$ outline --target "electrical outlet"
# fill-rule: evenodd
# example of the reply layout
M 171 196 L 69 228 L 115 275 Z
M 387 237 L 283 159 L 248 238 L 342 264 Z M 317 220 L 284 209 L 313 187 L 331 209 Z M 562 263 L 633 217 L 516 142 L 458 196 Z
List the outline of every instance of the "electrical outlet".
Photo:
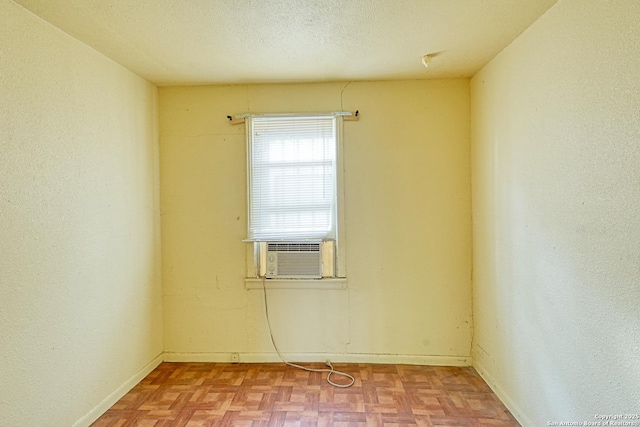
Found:
M 231 358 L 231 363 L 235 364 L 239 363 L 239 354 L 237 353 L 232 353 Z

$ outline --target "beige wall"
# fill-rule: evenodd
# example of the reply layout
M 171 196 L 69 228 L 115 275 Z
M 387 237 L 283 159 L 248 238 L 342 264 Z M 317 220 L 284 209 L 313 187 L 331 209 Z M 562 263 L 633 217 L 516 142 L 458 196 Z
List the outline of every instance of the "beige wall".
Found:
M 640 132 L 640 82 L 638 78 L 640 67 L 640 3 L 631 1 L 611 2 L 561 0 L 471 80 L 472 124 L 474 261 L 474 362 L 526 426 L 547 425 L 547 421 L 599 421 L 593 415 L 638 413 L 640 398 Z
M 326 354 L 335 360 L 462 364 L 469 363 L 471 336 L 471 284 L 469 110 L 469 80 L 190 87 L 160 88 L 160 118 L 165 346 L 165 357 L 171 360 L 230 360 L 230 353 L 239 352 L 242 360 L 275 360 L 266 327 L 261 290 L 245 290 L 246 172 L 244 126 L 230 126 L 225 115 L 249 112 L 291 112 L 360 110 L 361 121 L 344 123 L 344 139 L 347 290 L 270 290 L 268 295 L 274 333 L 282 351 L 299 359 L 323 360 Z
M 156 108 L 157 89 L 108 59 L 7 0 L 0 0 L 0 352 L 0 426 L 55 426 L 86 425 L 136 380 L 162 352 L 162 336 L 157 175 Z

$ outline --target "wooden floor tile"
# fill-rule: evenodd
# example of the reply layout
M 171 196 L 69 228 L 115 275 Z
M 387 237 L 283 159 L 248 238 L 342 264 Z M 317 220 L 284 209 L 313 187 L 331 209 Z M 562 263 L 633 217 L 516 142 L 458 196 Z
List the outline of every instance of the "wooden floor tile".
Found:
M 309 427 L 324 426 L 366 426 L 479 427 L 483 426 L 516 427 L 518 423 L 473 368 L 396 365 L 352 364 L 336 364 L 335 368 L 356 376 L 355 386 L 348 388 L 335 388 L 327 383 L 323 374 L 304 371 L 280 364 L 167 363 L 163 363 L 93 423 L 94 427 L 115 427 L 148 426 L 152 427 L 289 426 Z M 325 365 L 316 364 L 308 366 L 320 368 Z

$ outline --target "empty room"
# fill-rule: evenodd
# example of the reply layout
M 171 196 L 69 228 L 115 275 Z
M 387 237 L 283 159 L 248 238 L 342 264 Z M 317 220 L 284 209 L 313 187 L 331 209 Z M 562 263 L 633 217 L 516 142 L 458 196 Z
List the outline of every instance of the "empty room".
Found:
M 640 3 L 633 0 L 179 0 L 0 0 L 0 426 L 492 426 L 640 426 Z

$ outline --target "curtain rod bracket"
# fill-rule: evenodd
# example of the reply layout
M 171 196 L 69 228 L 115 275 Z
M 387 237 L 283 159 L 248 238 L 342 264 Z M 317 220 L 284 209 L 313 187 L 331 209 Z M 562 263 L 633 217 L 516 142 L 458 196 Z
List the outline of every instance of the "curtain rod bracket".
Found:
M 343 118 L 344 121 L 358 121 L 359 119 L 359 110 L 357 110 L 353 113 L 348 114 L 350 115 L 344 115 Z
M 243 116 L 238 117 L 240 116 L 233 117 L 229 115 L 226 116 L 230 123 L 230 124 L 234 125 L 242 123 L 246 122 L 245 121 L 245 117 Z

